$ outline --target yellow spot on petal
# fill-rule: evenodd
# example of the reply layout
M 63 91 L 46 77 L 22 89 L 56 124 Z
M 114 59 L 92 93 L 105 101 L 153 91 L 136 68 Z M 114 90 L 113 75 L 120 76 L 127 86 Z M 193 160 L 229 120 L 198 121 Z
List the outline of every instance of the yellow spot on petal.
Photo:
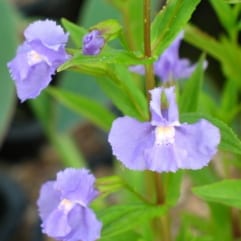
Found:
M 43 61 L 47 62 L 47 58 L 46 57 L 41 55 L 37 52 L 33 50 L 32 50 L 27 53 L 28 63 L 29 65 L 33 65 L 39 63 Z
M 173 144 L 175 140 L 175 128 L 172 126 L 157 126 L 155 130 L 155 144 L 160 145 L 169 144 Z
M 73 207 L 74 206 L 74 202 L 71 201 L 67 199 L 64 199 L 60 202 L 59 207 L 59 208 L 64 210 L 66 212 L 70 211 Z

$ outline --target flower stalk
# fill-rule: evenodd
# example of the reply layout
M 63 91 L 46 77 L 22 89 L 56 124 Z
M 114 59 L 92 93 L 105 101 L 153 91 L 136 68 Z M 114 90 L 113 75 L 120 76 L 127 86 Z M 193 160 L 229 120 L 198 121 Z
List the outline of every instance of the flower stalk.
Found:
M 146 58 L 150 58 L 152 56 L 151 47 L 151 0 L 144 0 L 144 24 L 144 54 Z M 148 91 L 154 88 L 155 86 L 154 76 L 153 71 L 153 65 L 151 64 L 147 64 L 146 66 L 145 64 L 146 78 L 146 90 L 148 98 L 149 99 L 150 99 L 150 95 L 149 95 Z
M 144 0 L 143 10 L 144 12 L 144 53 L 146 58 L 150 58 L 152 56 L 151 45 L 151 0 Z M 160 205 L 164 204 L 165 198 L 163 185 L 160 174 L 156 172 L 154 172 L 152 176 L 153 180 L 155 184 L 156 196 L 156 205 Z M 155 84 L 153 68 L 153 64 L 146 64 L 145 66 L 146 80 L 146 94 L 149 102 L 151 96 L 149 92 L 149 90 L 151 90 L 155 88 Z M 166 226 L 167 222 L 166 218 L 161 218 L 160 222 L 161 230 L 163 231 L 162 238 L 163 241 L 167 241 L 170 236 L 169 232 L 170 228 L 166 229 Z M 147 178 L 149 178 L 149 175 L 147 175 Z M 150 113 L 150 117 L 151 119 L 151 115 Z

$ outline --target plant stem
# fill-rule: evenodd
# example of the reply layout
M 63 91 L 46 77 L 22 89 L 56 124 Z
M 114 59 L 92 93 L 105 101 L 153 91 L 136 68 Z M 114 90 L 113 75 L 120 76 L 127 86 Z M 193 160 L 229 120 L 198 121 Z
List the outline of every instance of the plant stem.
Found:
M 168 211 L 165 215 L 160 217 L 155 220 L 156 224 L 156 228 L 155 229 L 157 234 L 159 234 L 159 238 L 156 240 L 166 241 L 170 241 L 172 240 L 171 233 L 169 216 L 169 212 Z M 155 186 L 156 194 L 156 205 L 164 205 L 165 203 L 165 192 L 162 177 L 161 179 L 161 174 L 157 173 L 158 172 L 153 172 L 153 178 Z M 161 236 L 161 240 L 160 238 Z
M 167 214 L 163 216 L 160 218 L 161 224 L 162 240 L 165 241 L 170 241 L 172 240 L 170 226 L 169 213 L 167 213 Z
M 151 0 L 144 0 L 144 10 L 143 8 L 144 14 L 144 54 L 146 58 L 150 58 L 152 56 L 151 45 Z M 166 215 L 157 219 L 156 218 L 157 223 L 157 227 L 160 227 L 156 229 L 155 228 L 156 233 L 162 241 L 171 241 L 171 237 L 170 226 L 169 222 L 168 213 Z M 165 202 L 165 194 L 163 184 L 160 173 L 153 172 L 152 175 L 152 179 L 154 182 L 155 189 L 156 195 L 156 205 L 163 205 Z M 147 64 L 145 65 L 146 77 L 146 92 L 148 100 L 150 101 L 150 97 L 149 90 L 153 89 L 155 87 L 155 83 L 153 69 L 153 65 L 151 64 Z
M 151 47 L 151 0 L 144 0 L 144 10 L 143 8 L 144 14 L 144 54 L 146 58 L 150 58 L 152 56 Z M 148 98 L 150 98 L 149 92 L 147 92 L 155 87 L 155 84 L 153 72 L 153 68 L 152 64 L 148 64 L 145 66 L 146 76 L 146 90 Z
M 151 0 L 144 0 L 144 46 L 145 56 L 147 57 L 151 57 L 151 45 L 150 34 L 151 16 L 150 17 L 151 9 Z
M 153 174 L 154 184 L 155 182 L 156 196 L 156 204 L 159 205 L 165 204 L 164 203 L 165 201 L 164 190 L 162 181 L 161 176 L 159 173 L 155 172 Z

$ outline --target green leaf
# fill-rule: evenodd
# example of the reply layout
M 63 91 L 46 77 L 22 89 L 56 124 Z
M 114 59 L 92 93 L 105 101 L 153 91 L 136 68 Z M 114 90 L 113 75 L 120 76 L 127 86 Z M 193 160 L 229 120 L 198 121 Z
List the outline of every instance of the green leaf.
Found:
M 47 95 L 45 91 L 43 91 L 37 98 L 30 100 L 29 101 L 31 108 L 38 120 L 41 124 L 44 129 L 45 133 L 49 136 L 53 129 L 54 124 L 53 124 L 55 117 L 55 113 L 53 110 L 54 107 L 49 96 Z
M 237 85 L 234 81 L 228 80 L 227 80 L 224 87 L 222 92 L 220 108 L 219 110 L 223 120 L 227 121 L 225 122 L 229 122 L 233 119 L 234 115 L 232 113 L 236 114 L 234 113 L 236 112 L 235 110 L 240 106 L 236 105 L 238 104 L 238 95 L 239 89 Z M 226 114 L 229 113 L 229 115 Z
M 202 56 L 199 61 L 194 72 L 192 74 L 190 78 L 185 82 L 185 87 L 184 85 L 183 91 L 181 95 L 180 104 L 180 108 L 181 112 L 193 112 L 197 111 L 198 107 L 201 89 L 202 88 L 203 76 L 204 56 Z
M 187 213 L 185 212 L 181 217 L 179 230 L 176 238 L 175 241 L 184 241 L 188 240 L 192 241 L 193 240 L 197 240 L 195 239 L 199 237 L 197 235 L 200 233 L 202 237 L 203 238 L 205 237 L 208 232 L 210 228 L 210 224 L 206 218 L 202 218 L 198 216 L 191 213 Z M 195 231 L 196 234 L 194 238 L 194 235 L 192 231 L 192 230 L 196 230 Z M 205 240 L 207 240 L 206 239 L 202 239 Z
M 114 238 L 115 241 L 144 241 L 141 236 L 141 235 L 137 233 L 132 231 L 127 231 L 129 232 L 121 233 L 120 235 L 116 235 Z M 113 238 L 104 238 L 100 237 L 102 238 L 98 241 L 113 241 Z
M 125 187 L 125 182 L 118 176 L 110 176 L 106 177 L 98 178 L 96 182 L 96 185 L 101 194 L 105 196 L 117 191 Z
M 123 113 L 125 115 L 131 116 L 137 119 L 142 121 L 147 120 L 149 115 L 148 110 L 147 100 L 140 88 L 139 88 L 132 75 L 126 67 L 119 65 L 108 65 L 108 70 L 106 70 L 106 76 L 103 76 L 100 78 L 95 79 L 107 95 L 112 101 Z
M 143 37 L 143 0 L 108 0 L 109 3 L 113 5 L 121 12 L 124 24 L 124 37 L 130 50 L 137 50 L 139 51 L 142 50 L 143 46 L 143 41 L 139 41 L 144 38 Z
M 98 178 L 96 184 L 96 185 L 101 193 L 101 195 L 103 195 L 105 196 L 117 191 L 118 191 L 121 189 L 125 189 L 140 200 L 141 201 L 145 203 L 150 203 L 146 198 L 136 191 L 136 189 L 129 185 L 130 184 L 123 179 L 118 176 L 107 176 L 109 177 Z
M 209 166 L 208 166 L 198 170 L 188 170 L 188 175 L 189 175 L 191 179 L 193 184 L 196 185 L 202 185 L 211 183 L 219 180 L 219 177 L 218 177 L 216 172 Z
M 188 114 L 183 114 L 180 116 L 181 121 L 184 122 L 192 123 L 197 121 L 202 118 L 206 119 L 219 128 L 221 135 L 221 141 L 219 145 L 219 148 L 225 150 L 225 151 L 229 151 L 237 154 L 241 154 L 241 142 L 237 136 L 229 126 L 223 122 L 210 116 L 198 113 L 186 113 Z
M 14 12 L 10 5 L 8 1 L 2 0 L 0 3 L 1 14 L 0 19 L 1 38 L 0 39 L 0 52 L 1 56 L 0 61 L 0 83 L 1 81 L 0 96 L 0 143 L 6 133 L 8 127 L 10 123 L 10 119 L 13 113 L 15 105 L 15 93 L 14 86 L 7 68 L 7 62 L 11 60 L 14 57 L 17 44 L 16 26 L 15 25 Z
M 196 187 L 192 189 L 193 193 L 206 201 L 216 202 L 219 203 L 238 208 L 241 208 L 241 180 L 225 180 L 211 184 L 203 186 Z
M 105 76 L 107 69 L 107 64 L 99 63 L 83 63 L 83 64 L 75 66 L 75 65 L 70 67 L 65 65 L 65 64 L 61 65 L 57 70 L 59 72 L 67 69 L 68 68 L 73 71 L 76 72 L 83 74 L 84 74 L 97 77 L 101 77 Z M 68 62 L 65 63 L 67 64 Z
M 164 8 L 158 13 L 153 22 L 151 28 L 151 35 L 152 43 L 151 41 L 152 50 L 153 54 L 159 56 L 163 51 L 170 43 L 183 28 L 189 20 L 197 5 L 199 4 L 200 0 L 169 0 Z
M 119 22 L 114 19 L 108 19 L 106 20 L 101 22 L 91 27 L 90 30 L 95 30 L 95 29 L 99 30 L 107 42 L 117 37 L 122 29 L 122 27 L 119 23 Z
M 236 66 L 241 66 L 241 50 L 240 46 L 233 44 L 230 40 L 223 37 L 220 42 L 219 42 L 207 34 L 201 31 L 197 28 L 189 24 L 185 29 L 185 40 L 194 46 L 201 49 L 206 52 L 219 61 L 222 64 L 223 72 L 228 77 L 226 78 L 236 82 L 237 86 L 241 87 L 240 74 L 240 69 Z
M 226 38 L 222 38 L 221 41 L 222 53 L 221 51 L 222 57 L 219 61 L 223 64 L 222 65 L 223 71 L 227 78 L 233 81 L 235 81 L 237 86 L 241 87 L 241 83 L 240 70 L 238 66 L 241 66 L 241 48 L 239 45 L 233 44 L 230 40 Z
M 57 153 L 60 160 L 66 167 L 73 167 L 77 168 L 85 166 L 86 162 L 80 151 L 76 146 L 71 136 L 67 134 L 61 134 L 56 131 L 55 114 L 54 109 L 55 111 L 55 106 L 50 97 L 46 92 L 42 92 L 39 97 L 35 99 L 30 101 L 31 107 L 41 124 L 49 140 Z
M 84 158 L 76 146 L 76 145 L 70 136 L 66 134 L 59 134 L 55 132 L 52 132 L 52 134 L 50 138 L 52 143 L 58 154 L 60 159 L 66 167 L 70 167 L 77 168 L 84 167 L 86 164 L 86 160 L 85 162 Z
M 175 173 L 163 173 L 163 177 L 165 178 L 164 184 L 165 182 L 165 197 L 167 204 L 171 206 L 175 206 L 178 201 L 180 196 L 181 186 L 182 181 L 183 173 L 182 171 L 179 171 Z
M 72 110 L 79 114 L 83 115 L 95 124 L 104 130 L 108 131 L 110 128 L 112 124 L 112 122 L 115 118 L 115 116 L 103 106 L 97 102 L 93 100 L 86 97 L 75 94 L 71 92 L 51 87 L 47 89 L 48 93 L 51 95 L 63 104 Z
M 128 0 L 106 0 L 110 3 L 108 4 L 111 4 L 117 8 L 121 10 L 122 10 L 126 8 L 126 4 L 127 5 L 132 1 Z
M 193 238 L 189 240 L 192 241 L 212 241 L 216 240 L 212 238 L 214 237 L 208 236 L 195 236 L 197 237 L 193 237 Z
M 124 93 L 123 88 L 115 82 L 113 81 L 109 78 L 101 78 L 103 79 L 98 78 L 96 80 L 99 85 L 110 99 L 111 99 L 115 106 L 125 114 L 133 117 L 139 118 L 139 114 L 138 113 L 131 102 L 130 102 L 129 98 L 125 92 Z
M 224 1 L 210 0 L 210 2 L 213 7 L 214 8 L 220 22 L 227 31 L 228 33 L 230 30 L 230 28 L 233 28 L 235 24 L 236 21 L 235 16 L 232 11 L 231 5 L 230 7 L 227 3 L 227 2 Z
M 71 39 L 72 39 L 76 47 L 79 48 L 82 46 L 82 40 L 83 36 L 87 33 L 87 30 L 82 27 L 79 26 L 71 22 L 64 18 L 62 18 L 61 21 L 62 24 L 67 31 L 70 35 Z
M 231 211 L 229 207 L 222 204 L 214 203 L 210 202 L 212 203 L 207 203 L 209 204 L 210 212 L 210 218 L 211 224 L 209 228 L 209 229 L 211 232 L 211 237 L 212 235 L 214 241 L 217 240 L 233 240 L 233 227 L 232 222 L 226 221 L 230 219 L 230 215 L 231 215 L 230 211 Z
M 131 230 L 140 224 L 149 220 L 155 217 L 165 214 L 167 207 L 165 206 L 155 206 L 143 204 L 131 204 L 127 205 L 116 205 L 101 211 L 97 214 L 100 219 L 104 225 L 102 232 L 102 238 L 108 238 L 113 237 L 129 230 Z
M 241 0 L 223 0 L 226 2 L 230 4 L 241 3 Z
M 214 100 L 214 96 L 210 96 L 209 93 L 203 91 L 199 93 L 199 102 L 198 111 L 202 113 L 209 114 L 216 116 L 216 113 L 218 109 L 218 106 L 215 99 Z
M 58 71 L 62 71 L 71 68 L 75 67 L 80 69 L 83 64 L 115 64 L 120 64 L 128 66 L 129 65 L 142 64 L 149 63 L 153 62 L 154 58 L 145 58 L 145 59 L 132 52 L 131 52 L 124 50 L 113 49 L 108 47 L 108 48 L 103 49 L 103 51 L 99 54 L 94 56 L 90 56 L 84 55 L 79 51 L 81 50 L 73 50 L 74 54 L 74 56 L 68 61 L 59 67 Z M 95 68 L 95 65 L 93 65 L 93 67 L 90 65 L 90 67 Z
M 205 220 L 201 220 L 198 223 L 198 219 L 200 219 L 200 217 L 195 220 L 195 217 L 191 216 L 188 220 L 183 220 L 183 222 L 188 221 L 192 227 L 194 223 L 194 229 L 198 228 L 199 229 L 201 233 L 207 233 L 213 237 L 213 240 L 232 240 L 229 238 L 231 234 L 231 225 L 226 221 L 228 220 L 230 215 L 229 208 L 217 203 L 208 203 L 209 208 L 210 212 L 210 218 L 205 223 Z M 208 185 L 208 184 L 216 182 L 220 180 L 220 178 L 217 173 L 216 170 L 209 165 L 209 166 L 199 170 L 189 170 L 188 173 L 191 177 L 192 183 L 195 185 Z M 204 223 L 206 224 L 204 227 Z
M 217 59 L 221 59 L 222 57 L 222 47 L 220 43 L 215 39 L 209 35 L 202 31 L 196 27 L 190 24 L 188 24 L 185 28 L 185 32 L 184 39 L 189 43 L 201 49 L 209 54 L 213 57 Z
M 137 119 L 142 120 L 147 120 L 149 116 L 147 99 L 144 94 L 138 86 L 129 70 L 124 66 L 113 66 L 109 72 L 110 76 L 113 80 L 118 82 L 123 91 L 128 97 L 130 102 L 134 107 L 138 115 Z M 113 76 L 112 72 L 113 73 L 115 74 Z

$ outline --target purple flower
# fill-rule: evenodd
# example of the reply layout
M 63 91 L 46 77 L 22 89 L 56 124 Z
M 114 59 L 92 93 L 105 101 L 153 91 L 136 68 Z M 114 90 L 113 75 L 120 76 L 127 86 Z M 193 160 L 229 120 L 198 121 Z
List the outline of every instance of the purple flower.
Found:
M 191 65 L 189 60 L 187 59 L 181 59 L 179 56 L 179 50 L 181 42 L 183 38 L 184 33 L 182 31 L 173 42 L 162 54 L 159 58 L 154 64 L 154 71 L 157 76 L 164 82 L 186 78 L 187 78 L 191 75 L 195 68 L 195 65 Z
M 12 77 L 15 82 L 18 97 L 22 102 L 28 99 L 37 97 L 43 89 L 47 87 L 52 79 L 52 75 L 55 74 L 56 69 L 68 59 L 68 56 L 65 50 L 65 45 L 68 39 L 68 34 L 65 34 L 63 30 L 60 26 L 57 26 L 55 22 L 50 20 L 46 20 L 44 21 L 36 21 L 28 26 L 24 33 L 25 38 L 25 42 L 18 48 L 16 57 L 7 64 Z
M 84 55 L 98 55 L 100 52 L 105 43 L 105 41 L 99 30 L 93 30 L 87 34 L 83 37 L 83 41 L 82 50 Z
M 114 155 L 129 169 L 138 170 L 150 170 L 160 172 L 174 172 L 178 169 L 199 169 L 207 165 L 213 156 L 217 151 L 217 147 L 220 141 L 220 134 L 218 128 L 207 121 L 203 119 L 194 124 L 180 123 L 178 111 L 175 99 L 174 87 L 168 88 L 157 88 L 150 91 L 152 98 L 150 104 L 150 108 L 152 117 L 150 122 L 140 122 L 130 117 L 121 117 L 116 119 L 113 123 L 109 136 L 109 141 L 112 147 Z
M 166 50 L 161 54 L 159 58 L 154 64 L 154 71 L 155 75 L 159 77 L 161 81 L 165 82 L 182 79 L 187 78 L 191 75 L 194 70 L 196 66 L 195 65 L 191 65 L 189 60 L 184 58 L 180 58 L 179 56 L 179 52 L 180 44 L 183 38 L 183 32 L 181 32 L 178 36 Z M 143 75 L 145 74 L 145 71 L 144 66 L 140 65 L 136 65 L 138 66 L 133 66 L 129 67 L 129 70 L 136 73 Z
M 94 213 L 88 206 L 91 201 L 97 197 L 98 192 L 94 187 L 95 177 L 85 169 L 78 169 L 68 168 L 58 173 L 56 181 L 49 181 L 42 185 L 40 192 L 40 196 L 37 202 L 39 210 L 39 214 L 42 220 L 42 229 L 44 233 L 58 240 L 69 241 L 92 241 L 97 240 L 100 236 L 102 224 L 97 220 Z

